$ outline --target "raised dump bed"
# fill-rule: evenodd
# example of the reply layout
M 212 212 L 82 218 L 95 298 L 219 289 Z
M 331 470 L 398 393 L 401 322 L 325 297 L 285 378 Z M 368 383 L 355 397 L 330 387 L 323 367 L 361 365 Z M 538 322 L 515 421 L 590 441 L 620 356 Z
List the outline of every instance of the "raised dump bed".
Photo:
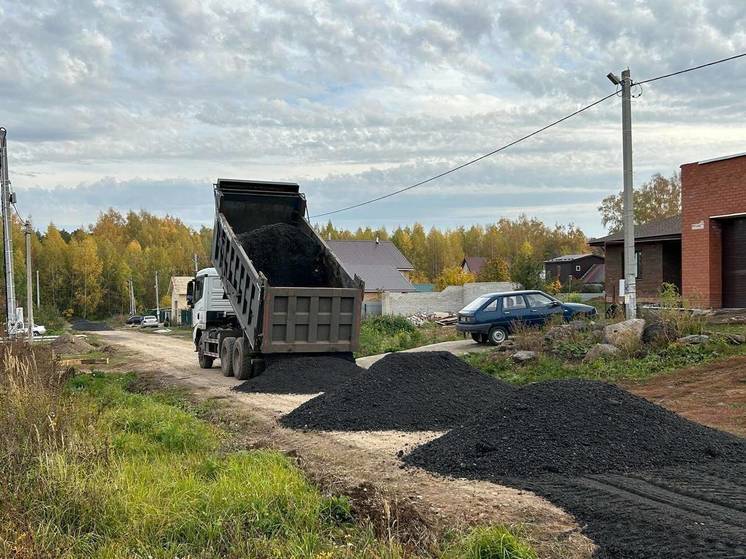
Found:
M 306 220 L 306 201 L 297 184 L 219 179 L 215 186 L 216 215 L 212 251 L 214 269 L 233 312 L 211 313 L 205 308 L 204 327 L 196 340 L 202 366 L 211 367 L 213 359 L 220 357 L 223 373 L 247 378 L 261 372 L 264 356 L 271 354 L 314 353 L 352 353 L 358 346 L 363 290 L 362 281 L 349 275 L 335 256 Z M 201 297 L 208 302 L 214 297 Z M 199 300 L 193 306 L 198 310 Z

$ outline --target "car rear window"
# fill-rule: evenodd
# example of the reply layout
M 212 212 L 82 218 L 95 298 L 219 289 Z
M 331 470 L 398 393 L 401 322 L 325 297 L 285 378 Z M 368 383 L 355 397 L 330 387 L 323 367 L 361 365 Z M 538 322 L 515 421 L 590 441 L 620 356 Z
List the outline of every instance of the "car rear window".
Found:
M 481 308 L 486 302 L 490 300 L 490 296 L 480 296 L 464 307 L 461 311 L 475 311 Z

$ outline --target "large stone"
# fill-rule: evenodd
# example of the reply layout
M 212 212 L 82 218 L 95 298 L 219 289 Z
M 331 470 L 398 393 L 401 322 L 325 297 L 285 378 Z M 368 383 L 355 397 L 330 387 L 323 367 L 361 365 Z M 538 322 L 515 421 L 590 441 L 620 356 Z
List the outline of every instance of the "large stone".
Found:
M 727 333 L 723 333 L 722 336 L 727 342 L 734 345 L 738 345 L 746 343 L 746 336 L 741 335 L 737 334 Z
M 616 323 L 606 326 L 604 330 L 604 343 L 623 348 L 631 344 L 640 343 L 646 322 L 644 319 L 631 319 Z
M 568 323 L 559 325 L 549 328 L 545 334 L 545 339 L 550 342 L 567 339 L 571 337 L 578 332 L 588 331 L 591 327 L 593 323 L 586 321 L 576 320 Z
M 700 334 L 693 334 L 695 335 L 690 335 L 679 338 L 677 341 L 681 343 L 694 345 L 699 344 L 705 343 L 710 339 L 709 336 Z
M 523 363 L 537 359 L 537 353 L 533 351 L 528 351 L 522 350 L 524 351 L 518 351 L 512 355 L 512 359 L 517 363 Z
M 618 355 L 622 351 L 617 347 L 610 344 L 596 344 L 588 351 L 583 359 L 584 362 L 591 362 L 603 357 Z
M 677 338 L 676 328 L 672 325 L 661 321 L 657 321 L 646 325 L 643 331 L 642 337 L 642 341 L 649 344 L 667 342 Z

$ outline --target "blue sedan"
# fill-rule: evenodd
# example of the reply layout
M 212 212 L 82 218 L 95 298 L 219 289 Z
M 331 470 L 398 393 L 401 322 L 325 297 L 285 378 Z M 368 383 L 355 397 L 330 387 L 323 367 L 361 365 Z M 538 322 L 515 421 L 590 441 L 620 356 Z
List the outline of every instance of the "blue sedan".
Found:
M 517 323 L 533 326 L 541 326 L 558 314 L 566 321 L 582 317 L 592 318 L 598 313 L 593 306 L 582 304 L 562 302 L 541 291 L 535 290 L 523 290 L 482 295 L 470 303 L 458 313 L 457 331 L 471 334 L 472 338 L 478 342 L 496 345 L 505 341 Z

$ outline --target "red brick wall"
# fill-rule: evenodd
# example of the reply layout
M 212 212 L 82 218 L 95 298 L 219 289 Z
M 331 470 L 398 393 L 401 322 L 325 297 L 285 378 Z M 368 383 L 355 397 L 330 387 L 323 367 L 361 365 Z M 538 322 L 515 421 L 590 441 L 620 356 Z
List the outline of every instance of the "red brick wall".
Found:
M 666 248 L 668 244 L 652 242 L 654 243 L 636 243 L 635 249 L 641 254 L 640 258 L 641 274 L 636 281 L 637 298 L 639 302 L 657 302 L 660 298 L 660 291 L 662 283 L 667 280 L 664 265 L 664 256 L 671 250 Z M 623 245 L 619 244 L 606 245 L 605 276 L 605 288 L 607 301 L 619 303 L 621 299 L 618 295 L 619 281 L 624 276 L 623 267 Z
M 714 216 L 746 212 L 746 155 L 734 158 L 702 164 L 694 163 L 681 165 L 682 191 L 682 286 L 684 296 L 706 307 L 718 308 L 722 306 L 721 245 L 721 231 L 719 222 L 710 218 Z M 692 225 L 704 221 L 704 229 L 692 230 Z

